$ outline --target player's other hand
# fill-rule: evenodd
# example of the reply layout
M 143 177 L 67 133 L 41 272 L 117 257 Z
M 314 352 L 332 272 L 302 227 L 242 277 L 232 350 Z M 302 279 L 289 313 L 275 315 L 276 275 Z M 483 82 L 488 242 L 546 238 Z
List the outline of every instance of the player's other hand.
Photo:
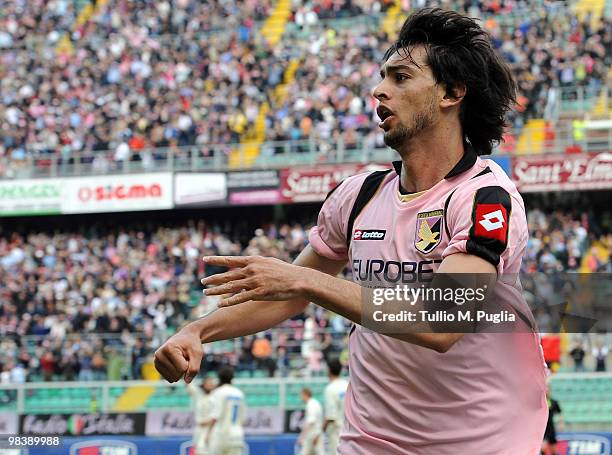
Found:
M 195 325 L 190 324 L 185 327 L 166 341 L 156 352 L 154 363 L 157 370 L 166 380 L 173 383 L 183 378 L 188 385 L 192 381 L 199 371 L 203 354 L 203 350 L 199 332 Z
M 213 286 L 204 290 L 205 295 L 230 295 L 219 302 L 218 307 L 224 307 L 238 304 L 253 300 L 276 301 L 289 300 L 301 297 L 301 280 L 304 274 L 304 268 L 290 264 L 275 258 L 256 256 L 243 257 L 237 256 L 210 256 L 202 258 L 207 265 L 227 267 L 229 271 L 210 276 L 200 281 L 205 286 Z

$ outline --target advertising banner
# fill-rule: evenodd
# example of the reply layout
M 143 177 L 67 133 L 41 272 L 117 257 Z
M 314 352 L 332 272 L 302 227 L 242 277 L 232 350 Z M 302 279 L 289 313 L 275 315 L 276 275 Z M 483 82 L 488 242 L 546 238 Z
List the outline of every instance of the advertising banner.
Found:
M 264 190 L 241 191 L 235 192 L 231 192 L 229 196 L 229 201 L 231 205 L 256 205 L 275 204 L 281 202 L 280 189 L 266 189 Z
M 4 412 L 0 412 L 0 435 L 11 435 L 18 434 L 18 415 L 15 413 Z
M 151 174 L 113 175 L 83 178 L 72 178 L 64 179 L 64 198 L 62 202 L 62 212 L 66 214 L 75 213 L 96 213 L 153 210 L 169 209 L 173 207 L 172 173 L 153 173 Z
M 193 412 L 189 411 L 151 411 L 147 413 L 145 431 L 146 435 L 151 436 L 192 436 L 195 423 Z M 281 409 L 268 407 L 248 407 L 244 429 L 246 435 L 271 435 L 283 433 L 284 427 L 284 414 Z
M 21 452 L 17 450 L 10 454 L 47 455 L 171 455 L 195 455 L 190 437 L 160 437 L 154 438 L 141 436 L 139 437 L 64 437 L 61 447 L 32 447 Z M 562 455 L 611 455 L 610 446 L 612 439 L 612 433 L 588 432 L 590 433 L 562 433 L 558 435 L 557 454 Z M 268 437 L 262 436 L 251 436 L 246 439 L 247 446 L 244 451 L 245 455 L 293 454 L 297 435 L 289 434 Z
M 143 435 L 145 428 L 145 414 L 137 413 L 111 413 L 107 414 L 48 414 L 20 415 L 20 435 L 77 435 L 82 436 L 105 435 Z
M 558 437 L 557 450 L 557 454 L 562 455 L 612 455 L 612 433 L 561 433 Z
M 255 189 L 260 188 L 278 188 L 280 183 L 279 172 L 276 170 L 258 170 L 256 171 L 232 172 L 227 173 L 227 187 L 231 190 Z
M 61 214 L 62 192 L 62 179 L 25 179 L 23 180 L 4 180 L 0 181 L 0 216 L 21 216 L 51 214 Z
M 285 433 L 300 433 L 302 429 L 304 423 L 305 413 L 303 409 L 297 409 L 293 410 L 285 410 Z
M 196 455 L 191 437 L 157 437 L 133 436 L 127 437 L 105 436 L 97 437 L 63 437 L 60 446 L 31 447 L 23 449 L 4 449 L 0 449 L 0 454 L 5 455 Z M 246 445 L 241 454 L 248 455 L 295 454 L 296 435 L 276 435 L 274 436 L 250 436 L 246 438 Z
M 361 164 L 344 164 L 340 165 L 322 165 L 311 167 L 300 167 L 284 169 L 281 172 L 281 201 L 286 203 L 299 202 L 318 202 L 323 201 L 329 192 L 346 178 L 359 173 L 385 169 L 389 169 L 388 165 L 371 164 L 367 165 Z
M 227 195 L 226 174 L 222 173 L 180 173 L 175 175 L 175 186 L 174 201 L 176 206 L 195 206 L 216 205 L 225 202 Z
M 552 155 L 514 157 L 512 166 L 513 170 L 512 177 L 518 188 L 522 192 L 562 191 L 608 189 L 612 188 L 612 153 L 583 153 L 567 155 L 562 154 Z

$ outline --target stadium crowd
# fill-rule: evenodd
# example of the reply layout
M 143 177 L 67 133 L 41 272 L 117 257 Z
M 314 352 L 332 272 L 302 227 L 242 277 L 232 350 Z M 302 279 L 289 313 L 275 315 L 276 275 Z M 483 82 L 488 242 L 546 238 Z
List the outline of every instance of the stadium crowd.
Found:
M 269 102 L 272 108 L 265 118 L 267 140 L 295 140 L 313 137 L 325 143 L 341 137 L 348 147 L 382 144 L 370 91 L 376 82 L 382 55 L 390 41 L 382 26 L 382 17 L 391 2 L 375 0 L 345 1 L 327 0 L 293 1 L 288 31 L 274 48 L 262 37 L 261 28 L 273 5 L 270 0 L 196 2 L 192 0 L 130 2 L 126 0 L 104 1 L 83 24 L 73 3 L 66 0 L 41 1 L 0 1 L 0 11 L 0 175 L 12 176 L 33 158 L 56 157 L 69 164 L 77 159 L 102 172 L 130 159 L 150 163 L 164 154 L 159 149 L 171 149 L 179 157 L 188 152 L 181 146 L 195 145 L 198 156 L 226 155 L 231 148 L 209 145 L 237 143 L 255 123 L 262 103 Z M 438 3 L 482 18 L 500 51 L 513 68 L 520 87 L 519 105 L 509 121 L 519 129 L 529 117 L 543 117 L 559 99 L 558 87 L 581 86 L 595 90 L 602 85 L 611 62 L 612 30 L 606 19 L 592 29 L 589 21 L 578 21 L 565 2 L 467 1 Z M 292 58 L 299 61 L 298 69 L 284 96 L 274 95 Z M 327 20 L 353 16 L 349 22 Z
M 200 221 L 187 223 L 183 227 L 167 226 L 111 228 L 65 229 L 52 234 L 39 232 L 0 234 L 0 359 L 0 382 L 50 379 L 81 380 L 141 378 L 153 351 L 181 324 L 206 314 L 214 304 L 214 298 L 202 296 L 199 278 L 220 271 L 210 267 L 205 269 L 200 258 L 208 254 L 239 254 L 273 256 L 288 261 L 293 259 L 307 242 L 308 225 L 270 223 L 261 227 L 244 243 L 237 241 L 245 235 Z M 332 354 L 347 358 L 345 338 L 349 328 L 344 319 L 314 306 L 307 313 L 263 334 L 238 340 L 223 348 L 207 345 L 205 369 L 214 369 L 219 363 L 230 362 L 240 371 L 287 375 L 324 373 L 324 361 Z M 611 272 L 612 236 L 610 232 L 612 213 L 608 211 L 597 219 L 567 211 L 548 213 L 534 208 L 528 216 L 532 236 L 527 247 L 525 262 L 526 276 L 538 272 L 578 270 Z M 524 286 L 530 303 L 536 308 L 547 303 L 536 286 Z

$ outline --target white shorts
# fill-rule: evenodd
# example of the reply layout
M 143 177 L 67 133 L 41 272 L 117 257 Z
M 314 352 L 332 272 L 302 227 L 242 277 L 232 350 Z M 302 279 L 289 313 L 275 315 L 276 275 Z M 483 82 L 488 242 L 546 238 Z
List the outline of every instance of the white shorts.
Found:
M 340 432 L 340 428 L 336 425 L 329 425 L 327 433 L 327 454 L 332 455 L 336 455 L 337 451 L 337 447 L 339 442 Z
M 299 455 L 324 455 L 323 442 L 323 436 L 321 433 L 316 444 L 314 442 L 314 438 L 312 437 L 305 438 L 300 450 Z

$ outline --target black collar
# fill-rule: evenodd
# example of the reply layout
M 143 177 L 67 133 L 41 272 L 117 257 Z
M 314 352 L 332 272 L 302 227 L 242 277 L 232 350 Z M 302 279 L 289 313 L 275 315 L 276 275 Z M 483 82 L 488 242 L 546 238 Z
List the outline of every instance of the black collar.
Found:
M 477 155 L 473 148 L 468 144 L 466 144 L 465 151 L 464 155 L 444 178 L 447 179 L 458 175 L 468 170 L 473 167 L 477 159 Z M 396 173 L 399 177 L 401 175 L 402 161 L 399 160 L 392 163 Z

